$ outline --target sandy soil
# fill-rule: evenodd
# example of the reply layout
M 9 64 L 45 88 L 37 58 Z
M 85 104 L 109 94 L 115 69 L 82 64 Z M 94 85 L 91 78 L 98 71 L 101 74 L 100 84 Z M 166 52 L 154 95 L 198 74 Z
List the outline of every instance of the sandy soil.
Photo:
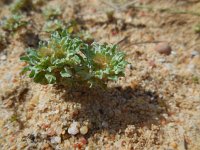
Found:
M 20 150 L 24 149 L 31 150 L 49 150 L 53 149 L 60 150 L 82 149 L 93 150 L 99 149 L 114 150 L 200 150 L 200 34 L 194 32 L 194 26 L 200 22 L 200 2 L 197 0 L 173 0 L 169 2 L 165 0 L 139 0 L 134 2 L 123 0 L 114 1 L 94 0 L 81 0 L 77 1 L 69 0 L 52 0 L 47 3 L 30 12 L 28 12 L 25 19 L 31 23 L 13 34 L 7 33 L 0 28 L 0 32 L 6 33 L 6 44 L 0 47 L 0 144 L 1 150 Z M 127 61 L 131 63 L 126 67 L 126 76 L 115 83 L 109 83 L 109 89 L 105 91 L 98 89 L 75 89 L 71 90 L 56 86 L 35 84 L 32 80 L 25 76 L 20 76 L 20 72 L 24 65 L 18 58 L 25 53 L 25 49 L 29 47 L 37 47 L 39 39 L 45 39 L 42 29 L 45 22 L 44 17 L 40 10 L 48 6 L 60 7 L 62 11 L 60 19 L 66 22 L 76 20 L 79 28 L 88 31 L 94 38 L 97 42 L 117 43 L 122 51 L 127 54 Z M 171 55 L 164 55 L 157 52 L 154 47 L 160 42 L 168 42 L 172 49 Z M 10 15 L 9 6 L 2 1 L 0 4 L 0 18 Z M 76 136 L 69 134 L 69 129 L 74 123 L 75 121 L 78 129 Z M 114 12 L 112 17 L 108 18 L 108 12 Z M 89 130 L 84 135 L 82 129 Z

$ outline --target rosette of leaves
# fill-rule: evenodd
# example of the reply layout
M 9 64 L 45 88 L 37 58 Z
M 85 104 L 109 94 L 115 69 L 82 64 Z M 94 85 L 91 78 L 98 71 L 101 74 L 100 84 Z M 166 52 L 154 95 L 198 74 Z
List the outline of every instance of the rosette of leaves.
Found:
M 36 7 L 40 7 L 44 5 L 44 3 L 45 5 L 48 0 L 32 0 L 33 5 Z
M 18 13 L 22 11 L 26 11 L 31 9 L 33 7 L 32 0 L 15 0 L 15 1 L 11 6 L 10 8 L 12 13 Z
M 95 42 L 93 44 L 92 42 L 91 49 L 92 59 L 93 69 L 92 69 L 94 77 L 98 79 L 106 81 L 109 80 L 117 80 L 119 76 L 124 76 L 124 70 L 127 63 L 124 59 L 125 59 L 125 56 L 123 52 L 117 52 L 117 46 L 115 45 L 110 45 L 104 44 L 102 45 Z
M 196 33 L 200 33 L 200 24 L 197 24 L 194 28 L 194 29 Z
M 62 13 L 60 8 L 58 7 L 55 8 L 51 7 L 45 7 L 47 8 L 43 9 L 43 14 L 46 20 L 50 20 L 55 19 L 59 16 L 62 14 L 60 13 Z
M 117 47 L 112 45 L 103 45 L 96 43 L 89 45 L 84 42 L 78 38 L 73 38 L 65 31 L 60 32 L 56 32 L 52 33 L 51 37 L 48 41 L 40 43 L 39 49 L 28 49 L 27 54 L 20 59 L 28 64 L 23 70 L 22 73 L 29 72 L 29 77 L 33 79 L 36 83 L 47 84 L 60 84 L 70 86 L 81 86 L 79 85 L 88 86 L 102 86 L 106 84 L 109 80 L 117 80 L 118 77 L 124 76 L 124 70 L 127 63 L 124 59 L 125 59 L 124 53 L 117 51 Z
M 43 29 L 45 32 L 49 32 L 58 31 L 64 29 L 65 27 L 62 21 L 58 20 L 54 20 L 52 21 L 47 21 L 44 26 Z
M 76 36 L 80 38 L 85 42 L 89 44 L 91 44 L 94 40 L 92 36 L 89 32 L 82 30 L 79 32 L 75 33 Z
M 11 17 L 5 19 L 4 21 L 3 19 L 2 25 L 2 29 L 8 31 L 15 31 L 22 27 L 27 25 L 27 22 L 22 20 L 23 18 L 23 16 L 19 15 L 14 15 L 10 16 Z
M 4 36 L 1 32 L 0 35 L 0 51 L 4 49 L 5 47 L 6 49 L 7 41 L 5 37 L 5 34 Z

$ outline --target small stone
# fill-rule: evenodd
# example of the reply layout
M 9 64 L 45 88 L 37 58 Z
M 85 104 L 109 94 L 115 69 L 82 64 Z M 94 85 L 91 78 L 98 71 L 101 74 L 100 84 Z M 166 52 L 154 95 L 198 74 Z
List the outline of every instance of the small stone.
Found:
M 127 67 L 131 70 L 133 70 L 133 65 L 132 64 L 128 64 Z
M 88 132 L 88 127 L 86 126 L 82 126 L 80 129 L 80 133 L 83 135 L 87 134 Z
M 73 144 L 74 149 L 82 149 L 82 145 L 83 147 L 82 143 L 78 142 L 80 143 L 77 143 Z
M 173 142 L 170 144 L 172 148 L 173 147 L 175 149 L 176 149 L 178 145 L 176 144 L 178 143 Z
M 6 55 L 2 55 L 0 58 L 0 59 L 4 61 L 5 59 L 6 61 L 7 57 Z
M 88 144 L 87 143 L 87 140 L 83 137 L 78 140 L 84 145 Z
M 76 108 L 71 114 L 72 118 L 76 117 L 77 115 L 78 117 L 79 112 L 78 108 L 77 110 Z
M 50 124 L 45 124 L 44 122 L 41 126 L 42 129 L 47 130 L 45 129 L 50 128 Z
M 68 133 L 72 135 L 75 135 L 79 133 L 79 129 L 78 129 L 80 126 L 81 125 L 77 122 L 73 122 L 68 129 Z
M 52 136 L 56 134 L 55 130 L 51 129 L 49 129 L 47 133 L 48 133 L 49 136 Z
M 156 64 L 154 60 L 150 60 L 149 62 L 149 66 L 153 68 L 157 67 L 156 66 Z
M 48 143 L 45 143 L 42 145 L 42 149 L 46 149 L 50 148 L 50 145 Z
M 57 127 L 59 128 L 56 128 L 56 134 L 58 135 L 62 134 L 62 130 L 63 131 L 61 127 Z
M 61 137 L 57 136 L 53 137 L 51 137 L 51 143 L 54 143 L 52 144 L 57 143 L 61 143 Z
M 65 130 L 62 130 L 62 133 L 60 134 L 64 135 L 65 134 Z
M 104 128 L 108 128 L 108 124 L 105 120 L 104 122 L 103 120 L 102 125 Z
M 161 54 L 170 55 L 172 50 L 170 45 L 168 43 L 164 42 L 157 44 L 155 48 L 156 51 Z
M 191 58 L 195 57 L 196 56 L 200 55 L 198 51 L 192 51 L 191 54 Z
M 163 58 L 156 60 L 161 63 L 165 63 L 166 61 L 166 59 Z

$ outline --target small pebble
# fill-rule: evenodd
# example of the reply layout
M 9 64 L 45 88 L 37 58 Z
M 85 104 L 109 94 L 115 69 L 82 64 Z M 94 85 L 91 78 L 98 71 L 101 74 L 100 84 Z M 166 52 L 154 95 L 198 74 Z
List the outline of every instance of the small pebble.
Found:
M 0 59 L 4 61 L 5 60 L 7 59 L 6 55 L 2 55 L 0 58 Z
M 51 129 L 49 129 L 47 133 L 48 133 L 49 136 L 52 136 L 56 134 L 55 130 Z
M 80 129 L 80 133 L 83 135 L 87 134 L 88 132 L 88 127 L 86 126 L 82 126 Z
M 132 64 L 129 64 L 127 65 L 130 70 L 133 70 L 133 68 Z
M 68 133 L 71 135 L 75 135 L 79 133 L 79 129 L 78 129 L 80 126 L 81 125 L 77 122 L 73 122 L 68 129 Z
M 51 143 L 61 143 L 61 137 L 57 136 L 53 137 L 51 137 Z
M 105 120 L 104 122 L 103 120 L 102 125 L 104 128 L 108 128 L 109 125 L 108 124 Z
M 42 145 L 42 149 L 46 149 L 50 148 L 50 145 L 48 143 L 45 143 Z
M 178 147 L 177 143 L 173 142 L 170 144 L 171 146 L 172 147 L 175 149 Z
M 156 60 L 161 63 L 165 63 L 166 61 L 166 59 L 163 58 Z
M 148 62 L 150 67 L 155 68 L 156 66 L 156 64 L 154 60 L 151 60 Z
M 198 51 L 192 51 L 191 54 L 191 58 L 195 57 L 196 56 L 200 55 Z
M 62 132 L 63 131 L 61 127 L 58 127 L 56 130 L 57 135 L 60 135 Z
M 156 51 L 161 54 L 170 55 L 172 50 L 170 45 L 168 43 L 164 42 L 157 44 L 155 48 Z
M 82 139 L 81 137 L 79 141 L 84 145 L 88 144 L 87 143 L 87 141 L 83 136 Z

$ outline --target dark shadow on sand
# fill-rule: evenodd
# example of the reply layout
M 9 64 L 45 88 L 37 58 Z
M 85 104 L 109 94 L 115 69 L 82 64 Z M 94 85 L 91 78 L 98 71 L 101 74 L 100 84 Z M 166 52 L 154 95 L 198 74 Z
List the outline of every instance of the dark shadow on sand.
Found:
M 69 91 L 64 94 L 63 97 L 66 101 L 70 101 L 82 104 L 81 105 L 81 110 L 80 108 L 79 113 L 74 120 L 78 120 L 82 118 L 89 120 L 91 131 L 86 135 L 89 137 L 98 132 L 105 130 L 113 134 L 121 132 L 124 132 L 128 125 L 134 125 L 136 128 L 145 126 L 149 128 L 153 124 L 160 124 L 160 119 L 162 118 L 162 114 L 167 112 L 167 108 L 164 99 L 159 98 L 158 94 L 154 92 L 146 91 L 143 88 L 139 87 L 133 89 L 130 87 L 123 89 L 120 87 L 116 87 L 107 90 L 95 89 L 84 89 L 73 92 Z

